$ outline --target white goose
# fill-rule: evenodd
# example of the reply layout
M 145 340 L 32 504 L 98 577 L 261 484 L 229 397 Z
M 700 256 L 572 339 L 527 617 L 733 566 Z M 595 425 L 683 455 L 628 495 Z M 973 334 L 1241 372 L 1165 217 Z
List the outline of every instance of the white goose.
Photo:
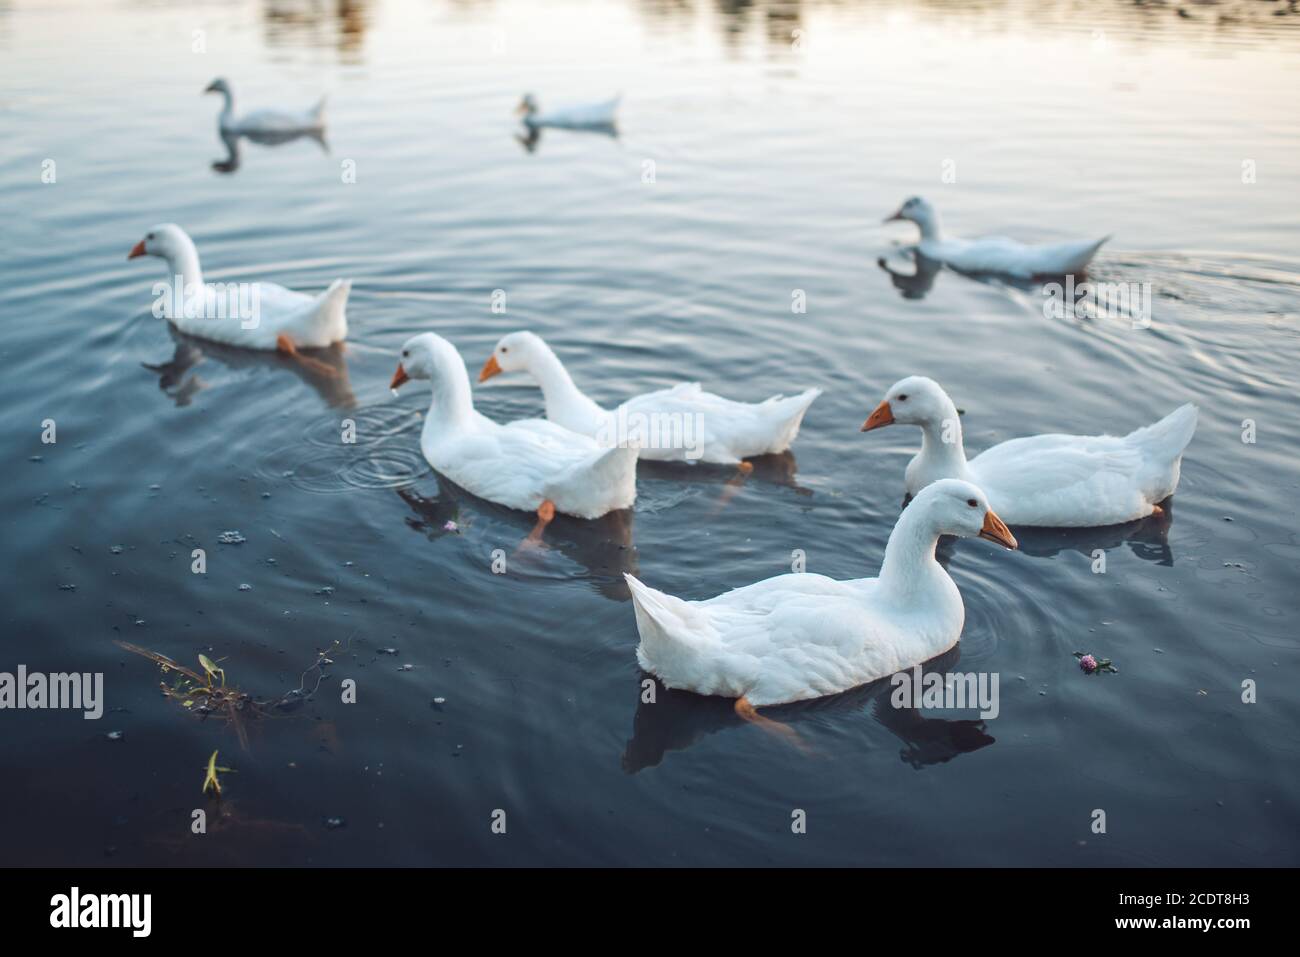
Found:
M 1110 237 L 1094 241 L 1071 242 L 1051 244 L 1025 244 L 1005 237 L 989 237 L 967 240 L 948 237 L 944 233 L 937 211 L 922 197 L 910 197 L 886 222 L 905 220 L 918 224 L 922 237 L 916 248 L 923 255 L 965 273 L 995 273 L 1025 279 L 1083 273 L 1100 248 Z
M 430 379 L 433 399 L 421 433 L 421 450 L 433 468 L 478 497 L 515 509 L 537 512 L 539 520 L 532 537 L 537 537 L 557 511 L 584 519 L 595 519 L 611 511 L 632 507 L 636 496 L 635 473 L 637 451 L 634 447 L 606 448 L 587 438 L 540 419 L 520 420 L 501 425 L 475 411 L 468 374 L 460 354 L 448 341 L 433 333 L 422 333 L 405 342 L 390 388 L 395 389 L 410 379 Z
M 929 486 L 903 510 L 888 540 L 878 578 L 841 581 L 810 573 L 786 574 L 745 586 L 703 601 L 685 601 L 656 590 L 628 575 L 640 639 L 636 655 L 641 667 L 659 677 L 669 687 L 737 699 L 734 708 L 741 717 L 782 731 L 783 726 L 757 715 L 753 708 L 834 694 L 927 661 L 956 645 L 964 623 L 964 604 L 956 585 L 934 556 L 939 536 L 983 537 L 1012 549 L 1018 544 L 975 485 L 950 479 Z
M 906 489 L 914 495 L 934 481 L 955 478 L 975 482 L 985 491 L 993 507 L 1011 526 L 1086 527 L 1117 524 L 1139 519 L 1161 510 L 1159 504 L 1174 492 L 1179 482 L 1181 457 L 1197 425 L 1197 407 L 1186 403 L 1161 420 L 1122 437 L 1045 434 L 1004 441 L 967 461 L 963 447 L 961 422 L 952 400 L 934 380 L 914 375 L 895 383 L 861 428 L 865 432 L 895 423 L 921 426 L 922 450 L 906 467 Z
M 148 255 L 164 259 L 168 267 L 168 283 L 155 283 L 155 294 L 161 301 L 163 315 L 183 333 L 240 347 L 295 353 L 297 348 L 320 348 L 345 340 L 347 333 L 346 306 L 352 280 L 337 279 L 323 292 L 315 296 L 297 292 L 271 282 L 205 284 L 195 244 L 182 228 L 173 223 L 155 225 L 129 252 L 128 260 Z M 178 279 L 182 289 L 169 288 Z
M 313 107 L 302 111 L 292 111 L 268 109 L 255 111 L 236 118 L 233 111 L 233 94 L 227 81 L 218 77 L 205 88 L 204 93 L 219 93 L 224 98 L 224 104 L 219 116 L 219 129 L 224 133 L 255 137 L 319 132 L 325 128 L 325 96 Z
M 525 371 L 537 381 L 542 389 L 548 421 L 597 440 L 603 445 L 638 443 L 642 460 L 739 464 L 748 457 L 785 452 L 793 443 L 807 409 L 822 392 L 814 387 L 792 397 L 774 396 L 761 403 L 741 403 L 702 390 L 698 383 L 687 383 L 634 397 L 611 411 L 602 408 L 577 387 L 560 360 L 540 336 L 526 330 L 506 335 L 499 341 L 478 375 L 481 383 L 502 372 Z
M 524 95 L 516 111 L 526 125 L 533 128 L 601 129 L 615 126 L 617 111 L 621 103 L 621 93 L 608 101 L 567 105 L 547 111 L 542 111 L 534 95 L 530 93 Z

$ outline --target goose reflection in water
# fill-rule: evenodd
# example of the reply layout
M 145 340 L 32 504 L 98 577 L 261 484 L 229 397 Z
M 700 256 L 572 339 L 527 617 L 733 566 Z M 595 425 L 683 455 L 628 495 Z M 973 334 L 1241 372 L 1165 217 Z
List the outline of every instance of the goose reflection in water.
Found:
M 319 144 L 323 153 L 329 154 L 328 142 L 323 130 L 307 130 L 305 131 L 269 133 L 234 133 L 227 131 L 221 131 L 219 136 L 227 151 L 227 157 L 223 160 L 215 160 L 210 164 L 215 171 L 225 174 L 233 173 L 239 169 L 242 158 L 240 140 L 246 139 L 259 145 L 275 147 L 303 139 L 313 140 Z
M 523 132 L 517 132 L 513 134 L 515 139 L 524 149 L 529 154 L 535 153 L 540 145 L 545 127 L 530 125 L 525 125 Z M 617 141 L 619 134 L 616 124 L 609 123 L 577 127 L 565 127 L 566 132 L 602 135 Z
M 797 729 L 802 719 L 812 715 L 857 713 L 870 704 L 876 720 L 903 743 L 900 759 L 917 770 L 947 762 L 960 755 L 984 748 L 995 742 L 982 718 L 958 719 L 926 716 L 921 709 L 894 707 L 890 699 L 894 690 L 892 675 L 837 695 L 768 708 L 766 714 Z M 751 727 L 735 713 L 733 700 L 668 689 L 652 676 L 642 672 L 638 685 L 639 702 L 633 720 L 633 731 L 622 757 L 622 768 L 629 774 L 660 764 L 669 751 L 683 751 L 713 733 Z M 955 672 L 960 659 L 960 644 L 923 665 L 922 674 Z M 653 700 L 644 692 L 646 681 L 653 682 Z M 814 761 L 819 757 L 815 744 L 811 754 Z
M 716 516 L 750 483 L 765 483 L 791 489 L 797 495 L 810 498 L 814 493 L 812 489 L 801 486 L 797 480 L 797 462 L 793 452 L 788 450 L 781 453 L 756 456 L 746 460 L 747 468 L 738 469 L 730 466 L 706 464 L 691 465 L 643 460 L 638 463 L 638 473 L 642 478 L 719 485 L 720 489 L 712 514 Z
M 631 596 L 623 574 L 638 574 L 638 556 L 633 537 L 634 513 L 629 509 L 610 512 L 598 519 L 582 520 L 559 514 L 547 525 L 545 541 L 537 542 L 527 538 L 534 516 L 483 501 L 435 472 L 438 489 L 437 498 L 428 498 L 409 485 L 395 491 L 415 515 L 406 517 L 407 526 L 434 541 L 448 535 L 466 534 L 473 525 L 482 522 L 484 529 L 477 537 L 486 540 L 488 552 L 499 547 L 505 554 L 505 574 L 517 574 L 525 577 L 555 575 L 554 559 L 571 561 L 585 570 L 581 576 L 591 582 L 597 592 L 614 602 L 628 602 Z
M 909 258 L 913 265 L 912 272 L 904 272 L 893 268 L 886 257 L 878 257 L 877 264 L 890 278 L 892 285 L 899 291 L 903 299 L 920 300 L 930 293 L 940 273 L 946 271 L 983 284 L 1013 287 L 1025 292 L 1033 292 L 1042 289 L 1041 280 L 1025 279 L 998 273 L 969 273 L 956 269 L 913 249 Z
M 158 375 L 160 389 L 172 399 L 178 408 L 190 405 L 197 393 L 209 385 L 194 370 L 206 359 L 210 358 L 231 369 L 245 369 L 259 367 L 288 369 L 319 394 L 329 407 L 346 409 L 357 406 L 351 387 L 343 344 L 339 343 L 327 348 L 304 350 L 294 357 L 229 346 L 188 336 L 167 324 L 174 343 L 174 353 L 170 360 L 158 364 L 142 363 L 144 368 Z

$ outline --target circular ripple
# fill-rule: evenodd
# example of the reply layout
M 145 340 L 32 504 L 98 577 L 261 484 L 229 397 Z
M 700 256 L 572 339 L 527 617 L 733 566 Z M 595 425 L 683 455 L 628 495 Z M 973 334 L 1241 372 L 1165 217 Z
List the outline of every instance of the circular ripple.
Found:
M 306 491 L 326 493 L 358 489 L 396 488 L 410 484 L 430 470 L 419 448 L 419 432 L 423 417 L 414 410 L 382 406 L 357 410 L 339 419 L 329 418 L 317 420 L 305 429 L 301 441 L 270 452 L 259 465 L 258 474 L 265 479 L 287 480 L 295 487 Z M 350 419 L 354 427 L 354 442 L 344 441 L 344 428 Z

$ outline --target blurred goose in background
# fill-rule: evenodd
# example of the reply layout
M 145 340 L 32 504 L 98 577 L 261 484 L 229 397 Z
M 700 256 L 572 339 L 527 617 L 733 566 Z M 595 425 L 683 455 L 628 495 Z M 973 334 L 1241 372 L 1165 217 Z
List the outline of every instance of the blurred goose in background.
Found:
M 1179 482 L 1181 458 L 1196 429 L 1197 406 L 1187 403 L 1157 422 L 1121 437 L 1045 434 L 1014 439 L 998 444 L 967 461 L 962 442 L 962 427 L 956 406 L 937 382 L 923 376 L 911 376 L 895 383 L 861 428 L 865 432 L 893 424 L 910 424 L 922 427 L 922 450 L 907 466 L 905 480 L 908 494 L 916 494 L 933 482 L 952 478 L 975 482 L 985 491 L 993 508 L 1012 526 L 1087 527 L 1126 523 L 1161 511 L 1159 504 L 1174 492 Z
M 179 280 L 183 288 L 159 290 L 163 283 L 155 284 L 155 295 L 162 305 L 161 313 L 181 332 L 200 338 L 247 348 L 278 351 L 295 356 L 297 348 L 321 348 L 344 340 L 347 335 L 346 306 L 352 280 L 336 279 L 323 293 L 312 295 L 296 292 L 276 284 L 260 280 L 244 283 L 205 284 L 197 250 L 189 235 L 178 225 L 166 223 L 154 226 L 128 253 L 128 260 L 148 255 L 167 261 L 169 285 Z
M 734 698 L 737 715 L 792 738 L 793 729 L 758 714 L 755 708 L 835 694 L 925 662 L 955 646 L 964 625 L 964 605 L 957 585 L 934 557 L 939 536 L 983 537 L 1013 550 L 1018 543 L 976 486 L 965 481 L 945 480 L 930 485 L 901 513 L 889 538 L 878 578 L 839 581 L 807 572 L 777 576 L 701 601 L 686 601 L 654 589 L 628 574 L 639 635 L 638 663 L 668 687 Z
M 587 437 L 540 419 L 518 420 L 501 426 L 474 410 L 469 375 L 456 348 L 435 333 L 420 334 L 405 342 L 390 388 L 395 389 L 410 379 L 428 379 L 432 386 L 432 401 L 422 429 L 421 448 L 427 461 L 440 473 L 479 497 L 507 507 L 537 513 L 538 522 L 529 538 L 536 540 L 557 512 L 592 520 L 618 509 L 631 508 L 635 497 L 636 447 L 606 448 Z
M 325 111 L 326 97 L 322 97 L 314 107 L 301 111 L 267 109 L 255 111 L 238 118 L 233 115 L 233 94 L 227 81 L 218 77 L 205 88 L 204 93 L 218 93 L 224 98 L 224 104 L 219 116 L 219 128 L 222 133 L 241 135 L 254 139 L 261 137 L 293 136 L 323 131 L 325 124 Z
M 914 196 L 906 200 L 900 208 L 883 222 L 906 220 L 914 223 L 920 228 L 921 239 L 916 249 L 923 255 L 965 273 L 997 273 L 1023 279 L 1083 273 L 1100 248 L 1110 237 L 1099 240 L 1050 244 L 1025 244 L 1005 237 L 990 237 L 968 240 L 946 237 L 937 212 L 924 198 Z
M 566 105 L 547 111 L 542 111 L 534 95 L 530 93 L 524 95 L 516 111 L 529 128 L 543 128 L 584 129 L 610 131 L 616 126 L 616 115 L 622 98 L 621 94 L 602 102 Z
M 481 383 L 503 372 L 524 371 L 531 375 L 543 391 L 547 420 L 608 445 L 633 441 L 640 445 L 640 458 L 648 460 L 740 465 L 748 457 L 786 452 L 797 436 L 803 417 L 821 390 L 814 387 L 791 397 L 773 396 L 760 403 L 737 402 L 702 390 L 698 383 L 686 383 L 631 398 L 613 410 L 603 409 L 577 387 L 559 359 L 541 337 L 527 330 L 509 334 L 499 341 L 478 375 Z

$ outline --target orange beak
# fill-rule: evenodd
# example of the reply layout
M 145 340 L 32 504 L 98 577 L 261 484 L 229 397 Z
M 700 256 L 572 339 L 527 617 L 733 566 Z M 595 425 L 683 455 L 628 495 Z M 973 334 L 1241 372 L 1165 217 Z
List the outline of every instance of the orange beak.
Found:
M 882 401 L 869 416 L 860 429 L 861 432 L 869 431 L 892 424 L 895 420 L 892 414 L 892 410 L 888 401 Z
M 395 390 L 410 379 L 401 363 L 399 363 L 390 383 L 390 389 Z
M 486 381 L 494 376 L 503 372 L 494 354 L 485 362 L 480 372 L 478 379 L 480 383 Z
M 146 255 L 145 245 L 144 240 L 140 240 L 130 251 L 127 258 L 129 260 Z
M 902 208 L 900 207 L 895 213 L 881 221 L 885 223 L 895 221 L 901 221 L 906 218 L 902 215 Z
M 1001 545 L 1009 549 L 1018 549 L 1018 543 L 1004 522 L 990 509 L 986 512 L 979 537 L 983 538 Z

